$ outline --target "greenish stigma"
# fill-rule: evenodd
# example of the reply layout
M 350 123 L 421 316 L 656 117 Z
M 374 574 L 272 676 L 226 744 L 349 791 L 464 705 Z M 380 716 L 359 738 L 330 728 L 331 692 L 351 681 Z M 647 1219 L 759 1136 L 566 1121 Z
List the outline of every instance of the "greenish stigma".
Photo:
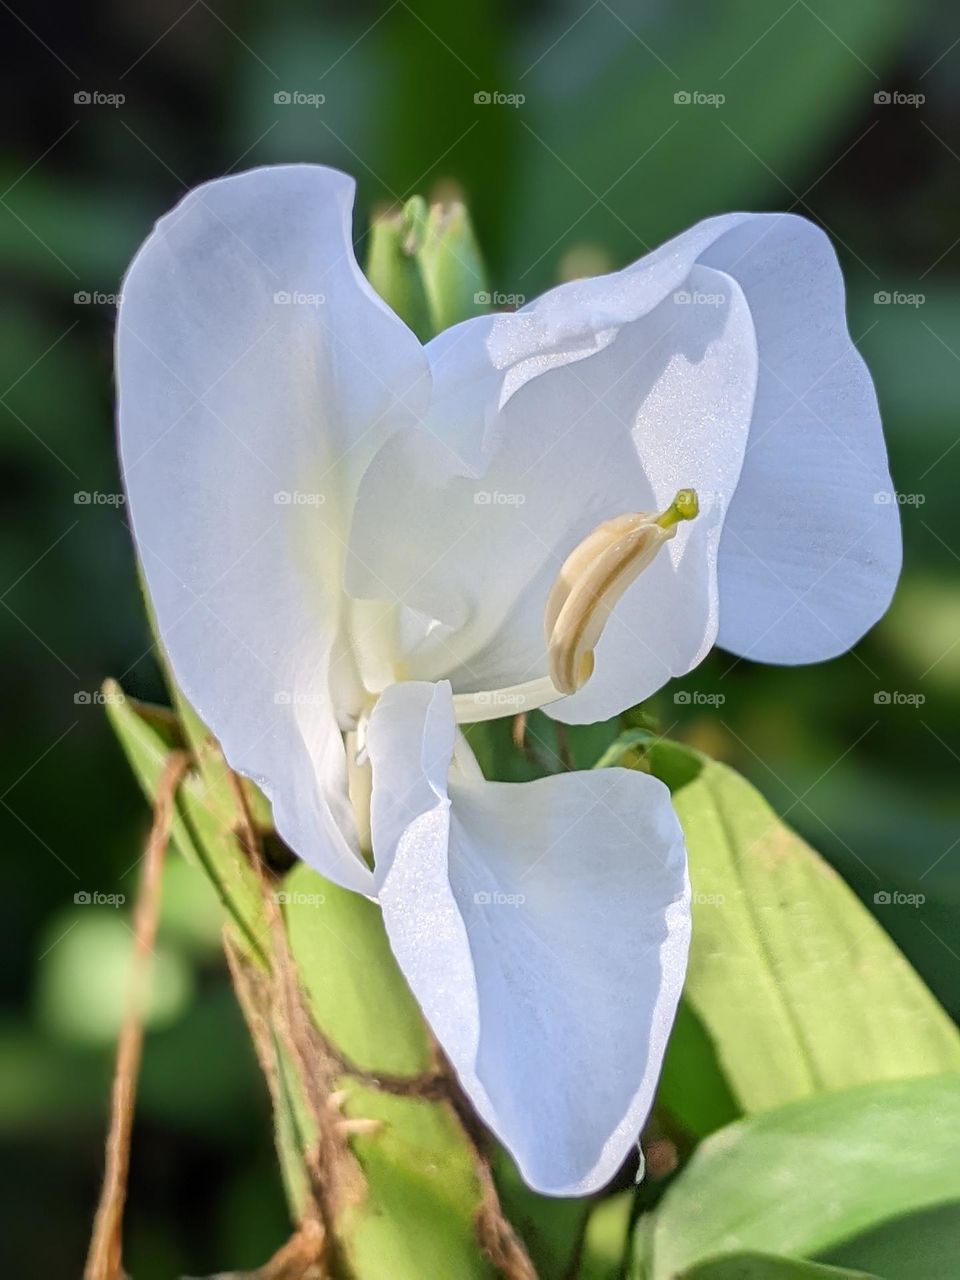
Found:
M 655 523 L 662 528 L 667 529 L 680 522 L 694 519 L 699 514 L 699 504 L 696 491 L 691 488 L 677 490 L 674 500 L 661 514 L 656 517 Z

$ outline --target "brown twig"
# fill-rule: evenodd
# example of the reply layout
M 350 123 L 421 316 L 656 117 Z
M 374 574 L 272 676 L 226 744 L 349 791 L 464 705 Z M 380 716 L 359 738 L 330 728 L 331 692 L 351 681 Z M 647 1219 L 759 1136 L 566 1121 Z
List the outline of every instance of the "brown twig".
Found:
M 105 1170 L 83 1280 L 125 1280 L 122 1259 L 122 1225 L 127 1186 L 133 1117 L 143 1038 L 142 1017 L 149 956 L 154 948 L 164 855 L 169 838 L 175 791 L 191 757 L 184 751 L 174 751 L 168 755 L 157 787 L 153 820 L 147 843 L 134 914 L 134 947 L 128 1003 L 117 1045 L 116 1063 L 111 1098 L 110 1122 L 105 1149 Z
M 564 771 L 571 771 L 574 767 L 566 727 L 561 721 L 554 721 L 554 727 L 557 745 L 557 753 Z
M 477 1151 L 474 1163 L 481 1189 L 481 1203 L 476 1216 L 476 1229 L 479 1242 L 503 1280 L 538 1280 L 538 1276 L 523 1242 L 503 1212 L 488 1162 L 481 1153 Z
M 315 1026 L 307 1010 L 294 959 L 290 952 L 283 916 L 277 900 L 275 879 L 264 858 L 262 842 L 239 777 L 228 768 L 225 775 L 236 805 L 234 832 L 258 878 L 269 940 L 269 973 L 251 998 L 260 1002 L 259 1017 L 276 1037 L 293 1067 L 304 1093 L 304 1101 L 316 1126 L 315 1141 L 303 1153 L 305 1170 L 311 1184 L 312 1204 L 306 1214 L 316 1215 L 324 1231 L 328 1253 L 336 1255 L 336 1238 L 330 1228 L 340 1210 L 363 1197 L 363 1180 L 358 1166 L 348 1147 L 346 1131 L 326 1103 L 342 1066 L 337 1054 Z M 244 998 L 242 958 L 228 949 L 228 960 L 238 997 L 249 1002 L 253 991 L 249 984 Z M 252 1032 L 251 1010 L 245 1009 Z
M 321 1224 L 313 1219 L 302 1224 L 298 1230 L 263 1266 L 254 1271 L 219 1273 L 207 1280 L 328 1280 L 329 1275 L 324 1260 L 325 1235 Z
M 327 1273 L 324 1261 L 325 1247 L 325 1234 L 322 1224 L 315 1219 L 308 1219 L 302 1223 L 298 1231 L 255 1275 L 255 1280 L 323 1280 Z

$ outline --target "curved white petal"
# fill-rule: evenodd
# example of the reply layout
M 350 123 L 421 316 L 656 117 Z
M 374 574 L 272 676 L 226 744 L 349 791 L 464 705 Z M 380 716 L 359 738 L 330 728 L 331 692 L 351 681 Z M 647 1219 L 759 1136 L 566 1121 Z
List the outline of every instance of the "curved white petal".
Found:
M 354 183 L 341 173 L 311 165 L 258 169 L 198 188 L 160 222 L 135 259 L 124 282 L 117 337 L 120 448 L 133 528 L 164 647 L 185 693 L 222 744 L 230 765 L 257 780 L 272 799 L 278 830 L 300 855 L 343 885 L 369 890 L 371 875 L 354 850 L 353 821 L 345 797 L 345 758 L 337 718 L 350 709 L 355 676 L 340 633 L 342 558 L 356 478 L 387 433 L 416 419 L 425 405 L 427 371 L 421 345 L 366 285 L 353 254 L 350 225 Z
M 374 459 L 359 489 L 346 586 L 360 596 L 378 596 L 385 585 L 422 624 L 411 630 L 406 671 L 413 679 L 449 678 L 458 693 L 502 688 L 538 678 L 547 672 L 542 616 L 551 585 L 570 551 L 599 523 L 622 513 L 665 509 L 679 488 L 697 488 L 702 515 L 684 527 L 618 604 L 597 649 L 595 673 L 583 691 L 552 709 L 562 719 L 581 722 L 605 718 L 640 700 L 701 660 L 715 639 L 718 616 L 715 567 L 722 520 L 739 475 L 756 382 L 756 353 L 750 314 L 736 282 L 717 271 L 694 265 L 684 276 L 685 289 L 652 298 L 649 271 L 607 278 L 607 310 L 601 306 L 599 281 L 589 282 L 594 309 L 579 340 L 559 327 L 564 312 L 537 327 L 538 340 L 555 342 L 532 374 L 526 342 L 533 320 L 521 313 L 461 326 L 429 346 L 435 392 L 426 428 L 397 435 Z M 514 366 L 495 368 L 515 328 Z M 589 326 L 616 322 L 621 326 L 594 332 Z M 386 512 L 392 532 L 382 536 Z
M 373 770 L 372 827 L 380 901 L 392 948 L 418 1000 L 479 1114 L 510 1150 L 528 1184 L 552 1196 L 586 1194 L 611 1178 L 629 1151 L 648 1113 L 684 975 L 689 932 L 689 896 L 682 836 L 665 787 L 649 776 L 621 769 L 569 774 L 520 785 L 484 782 L 461 742 L 454 748 L 450 686 L 408 682 L 388 688 L 373 712 L 367 739 Z
M 757 333 L 760 369 L 757 396 L 743 472 L 723 530 L 719 566 L 721 600 L 720 645 L 759 661 L 794 663 L 822 660 L 848 649 L 885 612 L 899 575 L 901 556 L 899 512 L 893 495 L 881 425 L 871 377 L 849 336 L 845 316 L 843 281 L 835 253 L 826 235 L 810 222 L 792 215 L 760 215 L 740 217 L 703 255 L 703 261 L 736 277 L 747 298 Z

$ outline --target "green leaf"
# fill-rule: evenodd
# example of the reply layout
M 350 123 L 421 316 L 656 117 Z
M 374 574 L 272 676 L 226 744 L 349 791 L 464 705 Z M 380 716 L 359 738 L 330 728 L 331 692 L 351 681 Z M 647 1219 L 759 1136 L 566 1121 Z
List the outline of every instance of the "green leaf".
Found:
M 480 1186 L 467 1142 L 452 1108 L 446 1103 L 394 1096 L 344 1078 L 343 1087 L 348 1096 L 343 1108 L 346 1117 L 379 1122 L 380 1128 L 350 1140 L 367 1182 L 364 1199 L 342 1212 L 337 1229 L 352 1268 L 351 1275 L 367 1280 L 389 1275 L 390 1280 L 421 1280 L 425 1277 L 455 1277 L 459 1280 L 492 1280 L 494 1269 L 482 1255 L 474 1225 L 480 1204 Z
M 107 678 L 101 690 L 108 720 L 122 748 L 137 781 L 149 803 L 153 802 L 166 759 L 171 751 L 184 748 L 185 742 L 178 720 L 168 709 L 141 702 L 126 695 L 116 681 Z M 172 815 L 171 832 L 174 845 L 189 860 L 199 863 L 199 855 L 190 830 L 176 806 Z
M 629 767 L 640 762 L 643 749 L 656 739 L 656 734 L 646 728 L 630 728 L 621 733 L 617 737 L 596 761 L 595 768 L 604 768 L 622 765 Z
M 291 947 L 315 1024 L 349 1061 L 365 1072 L 412 1077 L 430 1069 L 431 1056 L 422 1015 L 391 953 L 378 907 L 364 896 L 336 886 L 302 864 L 287 875 L 280 892 Z
M 263 939 L 266 930 L 257 878 L 236 838 L 224 809 L 227 802 L 222 757 L 213 758 L 214 745 L 208 740 L 201 745 L 201 763 L 205 770 L 203 777 L 191 769 L 178 786 L 171 822 L 172 841 L 185 858 L 206 873 L 250 953 L 265 961 Z M 184 746 L 182 723 L 171 712 L 143 704 L 125 696 L 115 682 L 109 680 L 102 686 L 108 718 L 148 801 L 153 802 L 169 751 Z M 219 783 L 220 792 L 214 790 L 211 779 Z
M 358 1280 L 389 1274 L 392 1280 L 419 1280 L 424 1276 L 491 1277 L 491 1269 L 480 1250 L 474 1226 L 481 1203 L 481 1188 L 471 1146 L 450 1102 L 421 1085 L 430 1080 L 435 1059 L 423 1019 L 390 950 L 379 909 L 365 897 L 336 886 L 301 864 L 284 879 L 280 894 L 291 950 L 313 1019 L 328 1042 L 347 1060 L 348 1068 L 336 1084 L 344 1096 L 342 1111 L 345 1119 L 377 1122 L 370 1133 L 358 1132 L 349 1141 L 365 1181 L 364 1192 L 337 1217 L 337 1238 Z
M 292 951 L 315 1025 L 357 1071 L 371 1075 L 369 1083 L 347 1071 L 339 1083 L 346 1096 L 342 1111 L 346 1118 L 377 1121 L 380 1127 L 350 1140 L 367 1184 L 363 1198 L 338 1220 L 338 1234 L 358 1276 L 376 1276 L 389 1258 L 391 1276 L 453 1275 L 486 1276 L 489 1270 L 479 1255 L 473 1224 L 480 1200 L 480 1189 L 468 1142 L 451 1107 L 444 1101 L 414 1096 L 413 1083 L 432 1069 L 431 1048 L 422 1016 L 390 952 L 380 911 L 365 897 L 338 887 L 301 864 L 286 877 L 279 895 Z M 410 1097 L 371 1088 L 373 1081 L 388 1076 L 410 1085 Z
M 960 1035 L 892 941 L 839 876 L 802 840 L 781 821 L 751 785 L 726 766 L 695 757 L 700 765 L 696 775 L 674 791 L 674 802 L 686 837 L 693 890 L 693 935 L 685 998 L 712 1040 L 733 1094 L 745 1111 L 756 1111 L 826 1090 L 960 1069 Z M 663 777 L 663 767 L 655 751 L 650 754 L 649 766 Z
M 823 1260 L 836 1265 L 864 1268 L 881 1276 L 904 1280 L 941 1280 L 956 1270 L 957 1242 L 960 1237 L 960 1203 L 951 1203 L 893 1219 L 827 1252 Z
M 700 1264 L 685 1272 L 676 1280 L 880 1280 L 862 1271 L 854 1271 L 802 1260 L 795 1260 L 761 1253 L 742 1253 Z
M 960 1163 L 956 1158 L 956 1134 L 960 1125 L 960 1073 L 941 1076 L 881 1083 L 820 1095 L 739 1121 L 707 1139 L 666 1193 L 656 1213 L 652 1239 L 651 1280 L 667 1280 L 704 1261 L 743 1251 L 773 1252 L 797 1258 L 815 1256 L 899 1216 L 960 1200 Z
M 344 1072 L 337 1082 L 344 1119 L 378 1122 L 351 1135 L 348 1142 L 358 1165 L 357 1194 L 336 1214 L 336 1244 L 356 1280 L 372 1280 L 388 1272 L 393 1280 L 417 1280 L 426 1275 L 455 1275 L 466 1280 L 492 1280 L 493 1270 L 481 1247 L 476 1226 L 484 1197 L 476 1155 L 451 1101 L 435 1092 L 433 1047 L 417 1006 L 389 950 L 379 910 L 369 900 L 331 884 L 300 863 L 277 888 L 292 953 L 312 1018 L 335 1054 L 344 1060 Z M 184 702 L 181 719 L 133 703 L 110 684 L 107 703 L 112 723 L 149 799 L 154 796 L 167 754 L 186 737 L 199 764 L 183 780 L 176 796 L 173 829 L 179 844 L 211 877 L 232 919 L 231 939 L 240 950 L 232 966 L 237 991 L 271 1089 L 282 1175 L 294 1216 L 304 1212 L 311 1195 L 309 1164 L 315 1157 L 319 1129 L 309 1100 L 312 1092 L 271 1021 L 270 979 L 265 971 L 270 945 L 260 884 L 234 831 L 238 800 L 217 745 Z

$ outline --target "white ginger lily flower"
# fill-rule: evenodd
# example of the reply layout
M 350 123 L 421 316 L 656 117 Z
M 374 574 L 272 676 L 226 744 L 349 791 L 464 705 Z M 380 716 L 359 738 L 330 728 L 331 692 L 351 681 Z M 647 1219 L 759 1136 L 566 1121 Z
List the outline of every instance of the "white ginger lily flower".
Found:
M 337 883 L 379 899 L 394 954 L 478 1113 L 510 1150 L 529 1185 L 547 1194 L 586 1194 L 613 1176 L 647 1116 L 683 979 L 690 924 L 683 840 L 664 785 L 628 769 L 573 772 L 518 786 L 485 781 L 456 724 L 540 706 L 569 724 L 610 718 L 698 664 L 715 642 L 736 654 L 785 664 L 819 660 L 847 650 L 884 611 L 900 569 L 897 508 L 873 500 L 891 488 L 872 382 L 846 331 L 839 266 L 824 234 L 797 216 L 736 214 L 706 220 L 621 272 L 557 287 L 518 312 L 469 319 L 423 346 L 365 282 L 351 247 L 352 180 L 322 166 L 263 168 L 202 186 L 159 222 L 124 282 L 118 340 L 120 444 L 132 522 L 162 640 L 180 683 L 236 770 L 256 780 L 272 801 L 277 830 L 302 858 Z

